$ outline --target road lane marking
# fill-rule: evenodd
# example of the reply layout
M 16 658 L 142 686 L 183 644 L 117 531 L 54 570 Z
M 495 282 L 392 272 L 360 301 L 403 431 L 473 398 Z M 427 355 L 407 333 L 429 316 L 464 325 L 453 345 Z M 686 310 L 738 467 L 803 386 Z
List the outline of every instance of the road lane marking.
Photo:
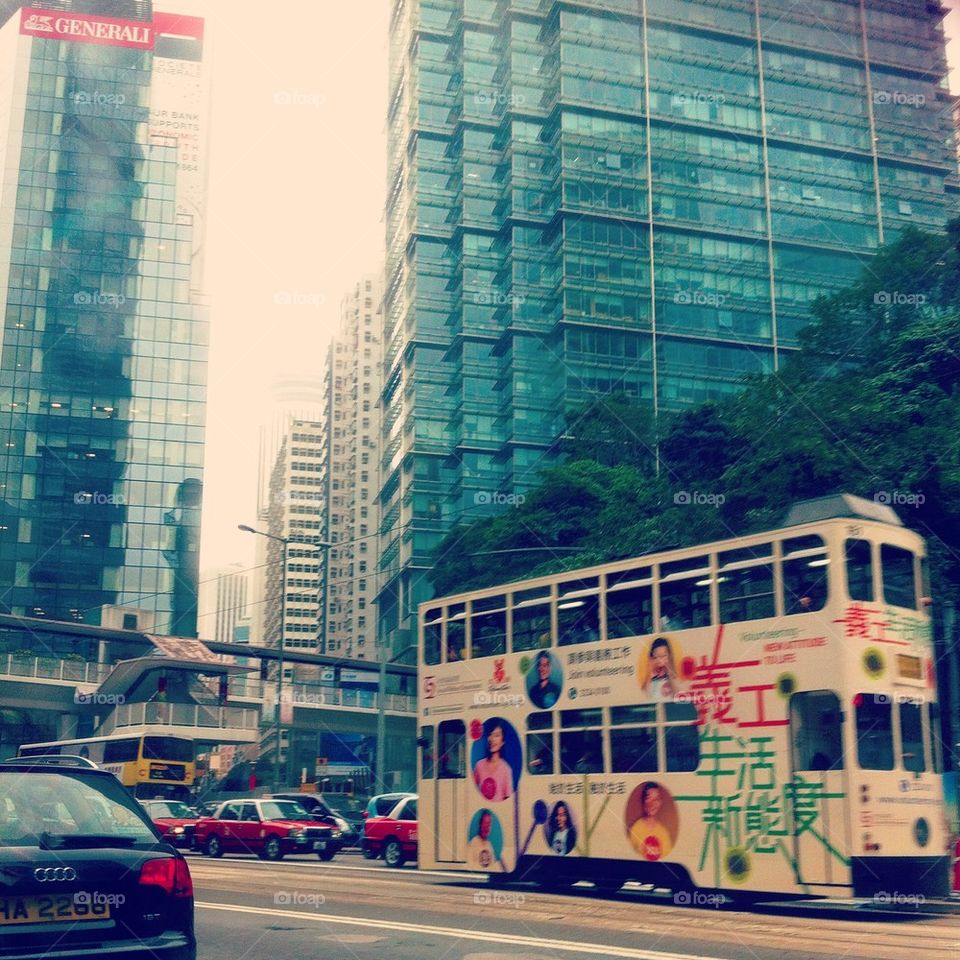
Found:
M 382 866 L 357 866 L 342 864 L 301 861 L 273 861 L 266 863 L 256 860 L 211 860 L 192 857 L 188 859 L 192 871 L 195 863 L 211 867 L 220 866 L 224 867 L 245 864 L 261 869 L 270 869 L 279 867 L 283 869 L 299 866 L 313 870 L 317 869 L 362 872 L 373 872 L 397 879 L 406 876 L 430 876 L 466 880 L 485 880 L 488 875 L 480 873 L 412 869 L 408 870 L 395 870 Z
M 555 951 L 586 954 L 630 960 L 722 960 L 718 957 L 684 953 L 680 954 L 662 951 L 532 937 L 503 933 L 494 933 L 396 921 L 387 921 L 370 918 L 352 918 L 303 912 L 204 902 L 195 902 L 197 908 L 264 916 L 273 919 L 293 919 L 323 923 L 356 926 L 399 933 L 415 933 L 447 937 L 459 940 L 472 940 L 504 946 L 508 945 L 534 948 L 541 951 Z

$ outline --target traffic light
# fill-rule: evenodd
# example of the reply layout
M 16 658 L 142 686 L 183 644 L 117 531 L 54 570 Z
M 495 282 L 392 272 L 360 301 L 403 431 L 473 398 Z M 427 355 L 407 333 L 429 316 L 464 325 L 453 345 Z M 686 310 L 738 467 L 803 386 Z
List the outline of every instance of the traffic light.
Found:
M 229 696 L 229 690 L 228 675 L 222 675 L 219 679 L 219 686 L 218 693 L 219 701 L 221 705 L 225 704 Z

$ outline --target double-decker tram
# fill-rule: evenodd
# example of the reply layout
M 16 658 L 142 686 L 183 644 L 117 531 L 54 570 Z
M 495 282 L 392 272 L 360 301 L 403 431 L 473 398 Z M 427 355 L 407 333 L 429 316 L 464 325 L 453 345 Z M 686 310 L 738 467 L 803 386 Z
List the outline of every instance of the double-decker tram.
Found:
M 846 495 L 796 505 L 781 529 L 431 600 L 419 609 L 419 865 L 562 885 L 584 879 L 612 889 L 629 880 L 672 887 L 839 897 L 947 895 L 949 862 L 942 782 L 942 758 L 923 538 L 904 527 L 891 508 Z
M 109 736 L 29 744 L 19 747 L 18 756 L 25 757 L 41 755 L 70 755 L 83 757 L 111 772 L 139 799 L 159 798 L 189 802 L 195 778 L 195 750 L 193 741 L 182 737 L 162 735 L 132 735 L 115 734 Z

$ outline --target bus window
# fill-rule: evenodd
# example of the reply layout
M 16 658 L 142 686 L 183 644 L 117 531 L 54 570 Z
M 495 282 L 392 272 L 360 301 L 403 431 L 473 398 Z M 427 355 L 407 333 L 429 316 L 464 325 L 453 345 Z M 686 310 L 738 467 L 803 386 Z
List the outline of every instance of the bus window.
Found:
M 718 557 L 719 571 L 718 578 L 721 622 L 728 623 L 768 618 L 775 616 L 772 543 L 720 553 Z M 768 562 L 745 566 L 741 565 L 758 559 Z
M 698 557 L 692 559 L 662 564 L 660 570 L 660 629 L 664 631 L 677 630 L 709 625 L 711 621 L 710 587 L 711 577 L 708 557 Z
M 870 541 L 858 540 L 847 540 L 845 548 L 846 564 L 848 587 L 848 593 L 851 600 L 870 601 L 874 599 L 871 546 Z
M 561 773 L 596 773 L 603 772 L 602 724 L 602 711 L 598 708 L 593 709 L 561 711 L 560 749 L 561 755 Z M 589 727 L 593 729 L 569 729 Z
M 440 664 L 441 657 L 442 610 L 437 608 L 427 611 L 424 618 L 423 635 L 423 651 L 424 663 L 428 665 Z
M 465 779 L 466 736 L 464 723 L 460 719 L 440 722 L 438 733 L 438 779 Z
M 932 772 L 939 774 L 943 772 L 943 743 L 939 706 L 935 703 L 927 703 L 929 731 L 931 746 Z
M 666 725 L 665 730 L 666 768 L 667 772 L 689 772 L 698 769 L 700 760 L 700 746 L 698 730 L 699 715 L 696 708 L 692 703 L 682 702 L 669 702 L 664 704 Z
M 784 594 L 784 613 L 789 615 L 820 610 L 825 606 L 828 594 L 829 559 L 825 542 L 817 534 L 784 540 L 782 544 L 782 574 Z
M 512 650 L 516 652 L 542 648 L 551 646 L 551 609 L 549 601 L 549 589 L 545 590 L 526 591 L 514 594 L 512 616 Z
M 506 651 L 506 621 L 505 600 L 504 596 L 476 599 L 472 605 L 471 630 L 471 646 L 473 658 L 504 655 Z
M 793 694 L 790 701 L 790 720 L 793 742 L 794 769 L 802 771 L 818 771 L 843 769 L 843 755 L 840 702 L 836 694 L 830 691 L 818 690 Z
M 893 735 L 890 696 L 862 693 L 855 696 L 856 726 L 859 765 L 862 769 L 883 770 L 892 770 L 894 766 L 893 757 Z
M 623 571 L 608 575 L 605 597 L 607 616 L 607 638 L 625 638 L 647 635 L 654 632 L 653 617 L 653 601 L 652 572 L 649 567 L 636 570 Z
M 118 763 L 136 761 L 138 758 L 140 747 L 140 742 L 138 738 L 110 741 L 105 744 L 104 755 L 104 763 Z
M 880 553 L 884 600 L 887 604 L 917 610 L 917 589 L 915 579 L 914 555 L 911 551 L 888 544 L 881 544 Z
M 466 653 L 466 617 L 464 604 L 457 604 L 449 607 L 447 611 L 446 642 L 447 662 L 465 659 Z
M 593 577 L 585 580 L 571 581 L 559 585 L 557 609 L 558 623 L 558 645 L 580 644 L 599 640 L 599 599 L 597 594 L 599 587 L 599 578 Z
M 658 771 L 658 753 L 655 705 L 611 707 L 610 730 L 611 773 L 645 773 Z
M 421 726 L 420 731 L 419 743 L 421 750 L 421 779 L 434 779 L 435 773 L 434 731 L 432 726 Z
M 168 737 L 146 736 L 144 740 L 142 753 L 144 759 L 158 759 L 181 762 L 194 762 L 194 745 L 192 741 L 176 737 Z
M 905 702 L 900 702 L 899 706 L 902 760 L 904 769 L 916 773 L 925 772 L 926 764 L 920 704 Z

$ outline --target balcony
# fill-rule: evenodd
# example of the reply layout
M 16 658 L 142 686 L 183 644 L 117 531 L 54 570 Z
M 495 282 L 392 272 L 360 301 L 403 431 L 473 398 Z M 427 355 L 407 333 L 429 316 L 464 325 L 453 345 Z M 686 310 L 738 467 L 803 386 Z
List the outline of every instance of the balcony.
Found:
M 99 684 L 112 670 L 112 665 L 79 661 L 40 657 L 20 656 L 14 654 L 0 655 L 0 676 L 21 677 L 74 684 L 78 683 Z
M 233 742 L 246 743 L 256 741 L 260 722 L 261 710 L 254 708 L 226 707 L 213 704 L 186 704 L 158 702 L 119 704 L 97 731 L 97 735 L 135 731 L 142 734 L 159 733 L 191 736 L 195 741 L 221 743 Z M 209 735 L 204 735 L 203 731 L 209 731 Z

